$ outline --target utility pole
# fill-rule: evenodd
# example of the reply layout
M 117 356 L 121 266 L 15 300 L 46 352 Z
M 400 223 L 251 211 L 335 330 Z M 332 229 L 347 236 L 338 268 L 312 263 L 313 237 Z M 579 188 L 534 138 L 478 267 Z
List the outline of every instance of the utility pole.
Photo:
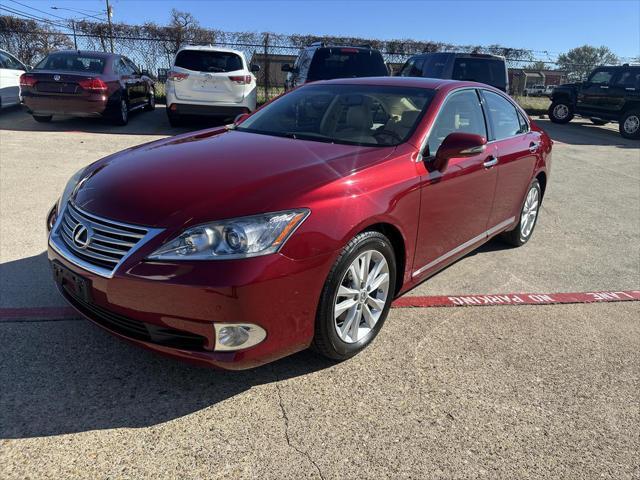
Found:
M 78 50 L 77 44 L 76 31 L 75 24 L 75 20 L 73 19 L 71 19 L 72 28 L 73 32 L 74 48 L 76 50 Z
M 106 6 L 108 23 L 109 31 L 110 45 L 111 53 L 114 53 L 113 37 L 112 20 L 111 21 L 112 13 L 112 8 L 109 3 L 109 0 L 105 0 L 106 2 Z

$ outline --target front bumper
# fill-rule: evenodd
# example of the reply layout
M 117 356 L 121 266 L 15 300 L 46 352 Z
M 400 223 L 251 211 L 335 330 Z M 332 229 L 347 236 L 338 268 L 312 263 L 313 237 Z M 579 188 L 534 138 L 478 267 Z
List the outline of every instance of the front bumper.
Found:
M 313 337 L 316 310 L 324 281 L 334 260 L 334 255 L 325 255 L 304 260 L 293 260 L 280 254 L 237 260 L 165 263 L 140 261 L 132 265 L 128 262 L 110 278 L 94 274 L 75 265 L 49 246 L 48 258 L 88 281 L 90 303 L 75 297 L 64 287 L 59 287 L 68 302 L 84 316 L 116 336 L 162 354 L 203 365 L 232 370 L 251 368 L 267 363 L 307 348 Z M 251 348 L 231 352 L 215 351 L 215 335 L 214 322 L 227 323 L 245 322 L 260 326 L 267 332 L 265 340 Z

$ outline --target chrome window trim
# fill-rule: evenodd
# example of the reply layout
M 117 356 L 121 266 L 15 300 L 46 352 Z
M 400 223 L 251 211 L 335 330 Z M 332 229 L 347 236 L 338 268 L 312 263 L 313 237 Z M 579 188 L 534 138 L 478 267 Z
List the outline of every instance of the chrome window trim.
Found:
M 74 205 L 74 207 L 88 217 L 94 218 L 97 220 L 129 228 L 137 228 L 147 230 L 147 234 L 141 237 L 138 241 L 118 262 L 112 269 L 110 269 L 94 265 L 78 257 L 65 245 L 58 232 L 65 213 L 68 207 L 66 204 L 63 209 L 59 212 L 55 223 L 49 234 L 48 244 L 53 250 L 70 263 L 91 273 L 106 278 L 112 278 L 120 266 L 133 254 L 140 248 L 164 229 L 144 227 L 136 225 L 123 223 L 95 215 L 87 212 Z
M 515 223 L 516 217 L 511 217 L 469 240 L 449 251 L 432 261 L 416 270 L 412 274 L 412 278 L 418 276 L 424 272 L 471 246 L 487 238 L 505 228 Z
M 531 131 L 531 123 L 529 118 L 525 111 L 514 101 L 502 92 L 480 87 L 475 87 L 463 86 L 455 89 L 449 92 L 443 101 L 435 117 L 435 119 L 429 128 L 422 141 L 419 148 L 418 154 L 416 157 L 416 163 L 424 161 L 424 157 L 422 153 L 424 151 L 432 130 L 440 114 L 442 109 L 451 96 L 456 93 L 467 90 L 475 90 L 479 96 L 480 105 L 483 110 L 483 116 L 485 116 L 485 128 L 487 132 L 487 145 L 529 134 Z M 486 116 L 485 108 L 483 104 L 484 99 L 480 93 L 484 91 L 492 92 L 501 96 L 515 107 L 519 111 L 521 112 L 527 124 L 528 128 L 527 132 L 520 133 L 515 135 L 498 140 L 488 140 L 489 127 Z

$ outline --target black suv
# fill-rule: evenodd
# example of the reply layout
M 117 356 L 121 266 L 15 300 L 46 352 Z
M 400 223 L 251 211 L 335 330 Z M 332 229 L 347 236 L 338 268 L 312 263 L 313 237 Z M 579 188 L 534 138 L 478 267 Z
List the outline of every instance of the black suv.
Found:
M 288 73 L 285 83 L 285 91 L 307 82 L 340 78 L 384 76 L 389 76 L 389 71 L 380 52 L 368 46 L 353 47 L 349 46 L 328 46 L 323 43 L 318 42 L 302 49 L 293 66 L 286 64 L 282 65 L 281 70 Z
M 595 125 L 602 125 L 612 121 L 618 122 L 620 134 L 625 138 L 640 139 L 640 66 L 630 66 L 626 64 L 621 66 L 607 66 L 596 68 L 589 76 L 586 82 L 559 85 L 554 89 L 551 98 L 552 102 L 548 112 L 551 121 L 558 123 L 568 123 L 576 114 L 590 119 Z
M 441 53 L 426 53 L 413 56 L 408 59 L 397 76 L 422 77 L 473 81 L 488 84 L 507 93 L 508 87 L 508 72 L 504 57 L 489 54 L 471 53 L 439 52 Z

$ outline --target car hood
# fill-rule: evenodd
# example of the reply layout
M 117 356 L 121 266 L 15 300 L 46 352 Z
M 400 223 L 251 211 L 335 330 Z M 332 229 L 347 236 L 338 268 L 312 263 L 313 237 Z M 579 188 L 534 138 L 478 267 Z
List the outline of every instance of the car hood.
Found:
M 170 138 L 132 148 L 105 158 L 91 165 L 84 173 L 84 178 L 74 197 L 75 204 L 90 213 L 123 222 L 154 227 L 178 227 L 214 220 L 307 206 L 299 202 L 302 195 L 328 183 L 383 160 L 393 152 L 394 147 L 370 147 L 343 145 L 285 138 L 224 129 L 215 129 Z

